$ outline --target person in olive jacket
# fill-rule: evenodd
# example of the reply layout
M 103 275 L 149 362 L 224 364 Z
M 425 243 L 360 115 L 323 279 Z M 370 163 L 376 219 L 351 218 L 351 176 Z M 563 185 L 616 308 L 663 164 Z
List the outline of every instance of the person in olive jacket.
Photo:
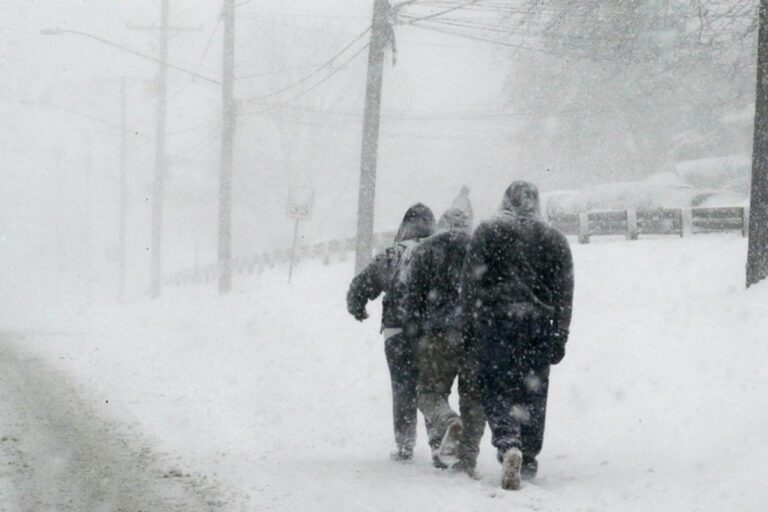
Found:
M 408 209 L 398 231 L 393 245 L 380 254 L 352 280 L 347 295 L 347 310 L 356 319 L 363 322 L 367 317 L 366 304 L 383 293 L 382 331 L 385 341 L 385 352 L 391 378 L 394 434 L 397 449 L 391 454 L 394 460 L 411 460 L 415 443 L 417 418 L 416 391 L 418 371 L 414 341 L 403 336 L 403 303 L 407 288 L 409 265 L 413 252 L 423 240 L 434 233 L 435 221 L 432 211 L 419 202 Z
M 465 309 L 464 334 L 470 341 L 479 366 L 479 381 L 485 413 L 502 468 L 502 488 L 519 489 L 521 477 L 534 477 L 538 467 L 536 458 L 542 449 L 550 368 L 564 357 L 571 319 L 574 284 L 572 256 L 566 237 L 541 220 L 538 191 L 533 184 L 517 180 L 505 191 L 501 211 L 492 220 L 482 223 L 475 232 L 469 247 L 462 278 L 462 304 Z
M 437 233 L 424 241 L 414 253 L 405 305 L 405 334 L 418 340 L 419 379 L 417 389 L 417 405 L 425 418 L 435 467 L 447 467 L 473 474 L 485 423 L 477 382 L 477 366 L 473 358 L 468 357 L 461 331 L 461 314 L 459 306 L 459 289 L 462 270 L 471 234 L 470 216 L 463 209 L 453 208 L 446 211 L 438 223 Z M 458 376 L 459 382 L 459 415 L 450 406 L 448 400 L 453 382 Z

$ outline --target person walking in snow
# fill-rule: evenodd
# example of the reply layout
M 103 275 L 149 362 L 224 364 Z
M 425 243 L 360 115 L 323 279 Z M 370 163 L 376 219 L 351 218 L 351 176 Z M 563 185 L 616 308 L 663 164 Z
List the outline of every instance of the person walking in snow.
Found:
M 485 424 L 485 420 L 477 383 L 477 366 L 473 358 L 468 357 L 461 331 L 461 323 L 458 298 L 461 274 L 470 238 L 471 227 L 469 215 L 463 209 L 453 208 L 444 213 L 437 225 L 437 233 L 426 240 L 414 251 L 405 306 L 405 331 L 407 336 L 417 340 L 419 372 L 417 391 L 417 404 L 425 419 L 434 465 L 441 468 L 449 467 L 473 475 Z M 453 381 L 459 377 L 460 416 L 450 406 L 448 401 Z
M 538 468 L 537 457 L 542 449 L 550 368 L 563 359 L 571 320 L 574 283 L 572 257 L 567 238 L 541 220 L 538 190 L 533 184 L 517 180 L 505 191 L 501 211 L 492 220 L 482 223 L 477 229 L 470 243 L 462 277 L 461 301 L 465 311 L 464 333 L 470 342 L 479 366 L 479 382 L 486 417 L 492 432 L 492 441 L 502 466 L 502 488 L 519 489 L 521 477 L 535 477 Z
M 469 198 L 470 190 L 465 184 L 461 189 L 459 193 L 453 201 L 451 205 L 451 208 L 459 209 L 466 213 L 468 217 L 470 226 L 474 223 L 474 217 L 471 202 Z
M 419 202 L 408 209 L 399 228 L 393 245 L 375 257 L 371 263 L 352 280 L 347 295 L 347 310 L 356 319 L 363 322 L 368 316 L 365 305 L 383 293 L 382 331 L 385 341 L 385 351 L 391 379 L 393 412 L 393 421 L 396 450 L 391 454 L 394 460 L 404 461 L 412 458 L 416 435 L 417 406 L 416 401 L 416 392 L 418 369 L 416 358 L 416 348 L 412 340 L 403 335 L 403 303 L 407 289 L 409 266 L 413 252 L 423 240 L 434 233 L 435 221 L 432 211 Z

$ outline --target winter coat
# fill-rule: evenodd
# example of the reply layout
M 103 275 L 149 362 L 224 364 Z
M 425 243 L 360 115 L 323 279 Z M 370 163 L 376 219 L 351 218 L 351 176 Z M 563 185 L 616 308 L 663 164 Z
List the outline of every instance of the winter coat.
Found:
M 572 256 L 566 237 L 540 220 L 538 194 L 534 186 L 525 182 L 514 182 L 506 192 L 500 213 L 492 220 L 482 223 L 477 229 L 470 243 L 463 271 L 461 299 L 465 314 L 464 332 L 467 337 L 487 346 L 495 343 L 496 349 L 509 352 L 525 360 L 532 366 L 555 364 L 563 357 L 570 326 L 574 285 Z M 516 345 L 503 347 L 505 343 Z
M 459 304 L 459 292 L 462 270 L 470 239 L 469 226 L 469 216 L 460 209 L 452 209 L 445 213 L 438 224 L 439 232 L 424 241 L 415 251 L 411 265 L 407 296 L 405 301 L 406 335 L 410 337 L 419 337 L 428 334 L 461 328 Z
M 376 257 L 353 279 L 347 293 L 347 310 L 355 318 L 361 321 L 367 318 L 366 306 L 369 301 L 374 300 L 383 293 L 382 330 L 386 328 L 401 328 L 403 324 L 403 302 L 407 288 L 406 281 L 408 276 L 401 272 L 401 262 L 405 259 L 409 259 L 416 246 L 434 232 L 434 216 L 429 208 L 419 203 L 410 208 L 406 213 L 398 231 L 394 244 Z

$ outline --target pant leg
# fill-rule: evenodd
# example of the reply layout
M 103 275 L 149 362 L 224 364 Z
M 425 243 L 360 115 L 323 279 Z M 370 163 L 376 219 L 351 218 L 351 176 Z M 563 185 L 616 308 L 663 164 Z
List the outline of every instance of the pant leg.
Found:
M 526 308 L 521 308 L 517 316 L 512 316 L 507 320 L 490 322 L 484 326 L 484 330 L 478 338 L 478 358 L 480 362 L 480 377 L 484 408 L 493 434 L 492 442 L 500 454 L 513 447 L 520 448 L 529 460 L 540 452 L 542 445 L 546 408 L 549 368 L 541 356 L 544 352 L 541 319 L 534 315 L 529 315 Z M 513 304 L 509 310 L 515 313 L 517 305 Z
M 393 418 L 394 433 L 397 446 L 401 448 L 412 449 L 415 443 L 417 418 L 416 391 L 418 372 L 414 343 L 400 334 L 388 338 L 385 343 L 385 352 L 390 372 L 392 392 Z
M 467 468 L 474 468 L 479 454 L 480 444 L 484 432 L 486 420 L 481 397 L 478 370 L 478 361 L 471 352 L 465 351 L 462 358 L 459 380 L 460 413 L 463 425 L 462 436 L 459 445 L 459 458 Z
M 535 459 L 542 450 L 545 425 L 547 400 L 549 383 L 549 366 L 540 369 L 530 370 L 525 378 L 524 395 L 528 410 L 528 421 L 522 422 L 521 427 L 521 436 L 523 457 L 527 461 Z
M 426 335 L 419 340 L 418 351 L 419 373 L 417 392 L 417 404 L 425 418 L 428 430 L 430 446 L 434 448 L 439 446 L 448 424 L 451 419 L 460 417 L 457 413 L 451 409 L 448 400 L 453 382 L 457 375 L 460 362 L 461 338 L 460 334 L 454 330 L 444 333 L 437 333 Z
M 520 398 L 520 380 L 510 365 L 505 365 L 481 362 L 479 369 L 479 378 L 482 402 L 485 415 L 492 433 L 492 443 L 500 455 L 511 448 L 522 448 L 522 441 L 521 408 L 518 403 Z

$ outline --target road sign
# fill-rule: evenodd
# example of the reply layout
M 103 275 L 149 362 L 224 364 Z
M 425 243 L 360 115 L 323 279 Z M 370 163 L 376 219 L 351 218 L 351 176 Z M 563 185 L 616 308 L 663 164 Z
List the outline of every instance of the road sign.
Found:
M 307 220 L 311 218 L 314 200 L 314 190 L 308 187 L 297 187 L 292 189 L 289 193 L 286 215 L 290 218 L 293 218 L 299 220 Z

